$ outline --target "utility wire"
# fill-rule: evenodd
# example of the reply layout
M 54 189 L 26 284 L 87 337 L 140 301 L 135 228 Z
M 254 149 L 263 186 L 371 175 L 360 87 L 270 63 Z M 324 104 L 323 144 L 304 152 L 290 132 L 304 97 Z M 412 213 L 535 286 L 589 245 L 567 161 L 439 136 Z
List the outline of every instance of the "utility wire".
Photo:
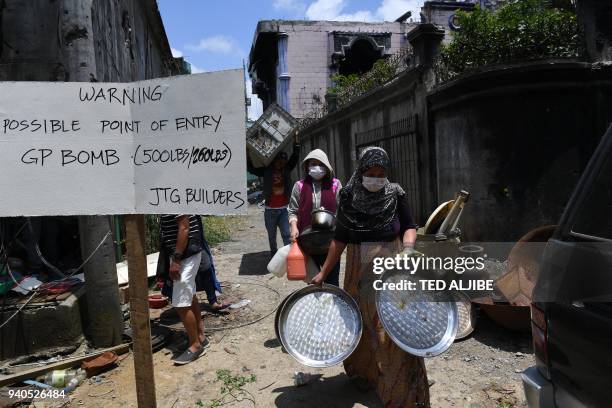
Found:
M 30 303 L 31 301 L 40 291 L 49 289 L 72 277 L 85 266 L 108 238 L 112 234 L 109 230 L 106 235 L 102 239 L 98 245 L 86 259 L 79 267 L 71 271 L 68 275 L 62 274 L 64 277 L 58 280 L 49 282 L 45 284 L 43 289 L 37 288 L 32 290 L 24 287 L 19 284 L 15 278 L 7 261 L 6 266 L 7 270 L 11 278 L 16 285 L 28 292 L 33 292 L 26 302 L 19 307 L 19 309 L 0 325 L 0 330 L 6 325 L 20 312 L 24 309 L 26 305 Z
M 11 240 L 7 247 L 11 247 L 10 246 L 17 238 L 21 232 L 25 227 L 27 225 L 27 221 L 25 221 Z M 6 249 L 4 243 L 2 231 L 0 229 L 0 254 L 1 254 L 6 251 Z M 0 227 L 1 225 L 1 220 L 0 222 Z
M 79 271 L 90 261 L 93 256 L 99 249 L 109 236 L 110 236 L 111 232 L 109 230 L 98 245 L 84 262 L 80 266 L 75 269 L 71 270 L 67 275 L 63 273 L 64 277 L 60 279 L 49 282 L 45 289 L 52 287 L 64 281 L 69 279 L 73 276 Z M 31 289 L 26 288 L 20 285 L 13 275 L 7 262 L 7 269 L 11 278 L 16 285 L 26 291 L 31 291 Z
M 0 325 L 0 330 L 13 319 L 16 315 L 22 311 L 31 300 L 35 297 L 37 293 L 35 291 L 20 307 L 17 311 L 16 311 L 6 320 L 1 324 Z
M 37 254 L 39 258 L 43 263 L 46 266 L 59 276 L 66 277 L 66 275 L 55 266 L 48 262 L 42 253 L 39 246 L 37 238 L 34 242 L 34 247 Z M 30 233 L 31 237 L 35 236 L 32 224 L 30 218 L 28 217 L 26 222 Z

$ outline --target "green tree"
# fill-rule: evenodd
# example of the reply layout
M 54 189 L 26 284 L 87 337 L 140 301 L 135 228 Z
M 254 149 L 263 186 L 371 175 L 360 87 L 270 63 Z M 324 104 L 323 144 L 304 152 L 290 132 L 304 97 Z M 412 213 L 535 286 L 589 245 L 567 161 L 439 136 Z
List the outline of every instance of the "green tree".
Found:
M 452 41 L 442 47 L 436 68 L 438 79 L 444 81 L 452 78 L 467 70 L 496 63 L 534 60 L 546 58 L 574 58 L 580 56 L 580 39 L 576 15 L 573 9 L 552 7 L 550 0 L 519 0 L 506 4 L 494 13 L 477 7 L 471 12 L 458 11 L 460 30 L 454 33 Z
M 338 98 L 338 104 L 341 106 L 349 102 L 356 97 L 364 94 L 386 83 L 398 75 L 405 67 L 405 60 L 406 54 L 405 51 L 391 57 L 380 59 L 375 62 L 370 70 L 362 75 L 352 74 L 346 75 L 336 74 L 331 77 L 334 85 L 327 89 L 329 93 L 337 94 Z

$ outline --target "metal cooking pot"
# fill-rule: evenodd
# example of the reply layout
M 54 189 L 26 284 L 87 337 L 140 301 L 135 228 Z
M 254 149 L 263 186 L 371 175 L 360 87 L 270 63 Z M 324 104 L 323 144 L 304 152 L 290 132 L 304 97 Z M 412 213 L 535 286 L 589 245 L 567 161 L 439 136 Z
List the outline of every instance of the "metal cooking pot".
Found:
M 313 229 L 324 230 L 329 230 L 334 228 L 336 219 L 335 214 L 322 208 L 312 211 L 311 220 L 311 225 Z
M 308 227 L 298 236 L 297 241 L 302 251 L 308 255 L 322 255 L 327 253 L 335 232 L 333 229 L 329 230 L 316 230 Z

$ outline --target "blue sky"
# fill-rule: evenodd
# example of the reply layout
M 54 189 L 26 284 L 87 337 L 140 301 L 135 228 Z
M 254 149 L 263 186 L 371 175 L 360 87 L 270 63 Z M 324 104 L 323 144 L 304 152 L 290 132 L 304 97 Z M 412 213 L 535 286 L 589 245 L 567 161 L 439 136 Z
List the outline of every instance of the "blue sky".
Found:
M 157 0 L 169 40 L 175 56 L 184 56 L 192 65 L 193 73 L 242 67 L 243 59 L 246 63 L 258 20 L 277 19 L 343 20 L 364 21 L 392 21 L 408 10 L 413 10 L 413 17 L 417 15 L 423 0 L 222 0 Z M 256 117 L 259 109 L 256 105 L 251 115 Z

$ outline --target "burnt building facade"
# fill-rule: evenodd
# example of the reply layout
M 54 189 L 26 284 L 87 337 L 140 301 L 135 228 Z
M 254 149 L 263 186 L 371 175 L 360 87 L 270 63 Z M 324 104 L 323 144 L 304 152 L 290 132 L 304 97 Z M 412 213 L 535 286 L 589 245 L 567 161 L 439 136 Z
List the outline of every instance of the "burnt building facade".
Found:
M 260 21 L 257 26 L 249 58 L 249 72 L 253 85 L 253 92 L 262 99 L 264 109 L 273 103 L 277 103 L 295 117 L 300 118 L 324 101 L 327 88 L 333 85 L 331 77 L 337 73 L 346 75 L 363 73 L 369 70 L 377 60 L 394 54 L 407 45 L 406 35 L 416 24 L 405 20 L 410 16 L 407 14 L 397 21 L 375 23 L 324 21 L 286 21 L 282 20 Z

